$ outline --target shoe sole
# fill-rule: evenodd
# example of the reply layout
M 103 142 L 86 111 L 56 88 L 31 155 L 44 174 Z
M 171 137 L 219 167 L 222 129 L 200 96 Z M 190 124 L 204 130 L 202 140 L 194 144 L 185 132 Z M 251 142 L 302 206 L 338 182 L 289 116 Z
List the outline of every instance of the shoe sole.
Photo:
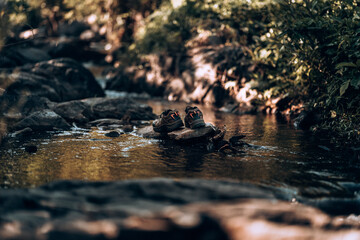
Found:
M 170 124 L 168 124 L 158 127 L 153 126 L 154 131 L 157 132 L 170 132 L 175 130 L 183 126 L 183 123 L 181 119 L 178 119 L 180 120 L 174 122 Z
M 192 130 L 193 129 L 200 128 L 205 126 L 205 123 L 203 119 L 196 119 L 198 120 L 193 120 L 195 121 L 191 122 L 190 126 Z

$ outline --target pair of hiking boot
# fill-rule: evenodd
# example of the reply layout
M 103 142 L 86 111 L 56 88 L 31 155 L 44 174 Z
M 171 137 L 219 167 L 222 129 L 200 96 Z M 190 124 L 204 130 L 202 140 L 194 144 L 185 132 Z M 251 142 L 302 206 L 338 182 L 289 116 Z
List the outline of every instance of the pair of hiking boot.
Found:
M 169 109 L 167 110 L 166 110 L 161 114 L 159 119 L 156 119 L 153 123 L 153 128 L 155 132 L 170 132 L 175 130 L 183 126 L 184 126 L 183 122 L 178 111 Z M 185 122 L 185 127 L 193 129 L 203 127 L 205 126 L 205 123 L 203 119 L 203 115 L 201 111 L 195 106 L 196 107 L 187 106 L 185 110 L 186 115 L 184 120 Z

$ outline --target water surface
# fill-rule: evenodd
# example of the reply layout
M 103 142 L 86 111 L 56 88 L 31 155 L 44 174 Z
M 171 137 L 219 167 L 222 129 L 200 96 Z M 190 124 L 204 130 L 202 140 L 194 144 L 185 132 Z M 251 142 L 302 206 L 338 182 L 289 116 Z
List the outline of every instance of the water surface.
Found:
M 277 121 L 275 116 L 255 115 L 247 115 L 241 116 L 213 111 L 210 107 L 198 105 L 204 114 L 205 121 L 220 126 L 226 125 L 227 132 L 225 139 L 241 134 L 246 135 L 245 141 L 255 147 L 244 147 L 245 154 L 224 154 L 220 152 L 206 150 L 206 146 L 191 146 L 175 145 L 162 140 L 148 139 L 143 138 L 133 133 L 120 135 L 117 139 L 104 136 L 107 131 L 96 128 L 90 130 L 75 128 L 71 131 L 59 132 L 51 132 L 33 136 L 25 142 L 15 142 L 4 144 L 0 150 L 0 186 L 5 188 L 28 187 L 36 186 L 57 180 L 66 179 L 75 179 L 95 181 L 148 178 L 153 177 L 221 179 L 239 180 L 252 183 L 281 187 L 298 194 L 312 197 L 327 196 L 338 196 L 346 193 L 342 185 L 349 183 L 359 183 L 360 170 L 341 155 L 321 148 L 322 144 L 301 130 L 295 130 L 291 125 Z M 176 108 L 184 115 L 185 103 L 171 103 L 159 101 L 148 101 L 155 113 L 159 114 L 166 108 Z M 25 144 L 35 144 L 38 148 L 38 152 L 30 154 L 25 151 Z

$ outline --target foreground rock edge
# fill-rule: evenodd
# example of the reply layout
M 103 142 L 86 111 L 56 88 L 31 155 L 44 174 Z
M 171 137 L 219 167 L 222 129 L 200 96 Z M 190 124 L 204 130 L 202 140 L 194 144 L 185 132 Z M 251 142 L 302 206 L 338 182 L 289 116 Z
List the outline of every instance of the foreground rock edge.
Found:
M 226 181 L 191 179 L 180 180 L 162 179 L 131 180 L 114 182 L 97 182 L 63 181 L 53 183 L 32 189 L 20 189 L 0 190 L 0 238 L 5 240 L 12 239 L 150 239 L 207 239 L 335 239 L 349 237 L 360 238 L 360 225 L 358 219 L 355 215 L 347 217 L 331 217 L 318 209 L 289 201 L 292 197 L 278 189 L 265 188 L 253 185 Z

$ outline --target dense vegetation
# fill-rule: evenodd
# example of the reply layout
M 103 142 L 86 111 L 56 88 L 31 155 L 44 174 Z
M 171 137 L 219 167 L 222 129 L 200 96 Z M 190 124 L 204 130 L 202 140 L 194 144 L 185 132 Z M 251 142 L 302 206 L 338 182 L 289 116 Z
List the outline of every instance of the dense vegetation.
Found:
M 345 141 L 360 140 L 360 106 L 360 4 L 358 0 L 190 0 L 171 1 L 151 0 L 124 1 L 108 0 L 59 0 L 55 1 L 45 0 L 40 1 L 30 0 L 8 0 L 5 7 L 1 5 L 0 20 L 0 44 L 18 28 L 35 28 L 45 24 L 51 31 L 56 32 L 56 26 L 60 21 L 89 20 L 100 29 L 105 27 L 105 38 L 116 47 L 122 47 L 122 52 L 136 61 L 139 57 L 150 53 L 175 55 L 183 53 L 194 44 L 192 40 L 201 34 L 207 33 L 219 37 L 225 45 L 235 46 L 245 53 L 246 65 L 244 70 L 244 61 L 233 54 L 222 68 L 228 75 L 241 77 L 228 79 L 224 82 L 238 80 L 234 83 L 240 87 L 247 82 L 260 93 L 258 100 L 263 102 L 278 96 L 289 96 L 303 102 L 308 110 L 315 110 L 321 113 L 323 120 L 320 129 L 330 129 Z

